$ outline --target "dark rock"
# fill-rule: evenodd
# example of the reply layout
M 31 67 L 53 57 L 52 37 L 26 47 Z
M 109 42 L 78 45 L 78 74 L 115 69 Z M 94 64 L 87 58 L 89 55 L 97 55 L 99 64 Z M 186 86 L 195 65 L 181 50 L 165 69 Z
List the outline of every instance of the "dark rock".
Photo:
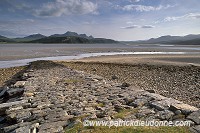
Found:
M 159 101 L 157 102 L 151 102 L 150 101 L 149 106 L 158 110 L 161 111 L 165 110 L 165 108 Z
M 176 110 L 175 113 L 177 115 L 181 114 L 182 113 L 181 110 Z
M 121 110 L 126 109 L 121 105 L 118 104 L 114 106 L 115 110 L 118 112 Z
M 9 88 L 5 88 L 1 90 L 0 94 L 0 98 L 4 97 L 5 96 L 8 89 Z
M 5 122 L 5 118 L 0 116 L 0 123 L 4 123 Z
M 168 110 L 163 110 L 165 111 L 158 111 L 156 115 L 158 119 L 159 118 L 161 120 L 167 120 L 172 119 L 172 118 L 174 114 L 174 113 Z
M 200 125 L 196 125 L 198 126 L 190 127 L 190 131 L 193 133 L 200 133 Z
M 198 125 L 200 125 L 200 110 L 197 111 L 192 113 L 186 118 L 192 120 L 193 121 Z
M 152 90 L 146 90 L 147 92 L 152 93 L 156 93 L 155 90 L 151 89 Z
M 122 83 L 121 87 L 129 87 L 130 85 L 131 84 L 125 82 L 123 83 Z
M 111 78 L 113 79 L 111 80 L 115 80 L 119 78 L 115 75 L 114 74 Z
M 24 93 L 24 89 L 22 88 L 12 88 L 7 91 L 7 92 L 9 96 L 9 97 L 13 97 L 22 95 Z

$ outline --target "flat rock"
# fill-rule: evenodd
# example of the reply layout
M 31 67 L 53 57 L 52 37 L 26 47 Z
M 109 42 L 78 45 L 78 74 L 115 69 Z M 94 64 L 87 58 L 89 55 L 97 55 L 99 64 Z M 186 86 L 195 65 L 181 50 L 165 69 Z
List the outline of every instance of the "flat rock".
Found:
M 172 111 L 181 110 L 182 113 L 187 115 L 188 114 L 195 111 L 199 110 L 199 109 L 193 106 L 187 105 L 189 104 L 179 103 L 174 103 L 172 104 L 171 104 L 169 109 Z
M 167 98 L 163 96 L 160 95 L 160 94 L 145 92 L 147 93 L 142 94 L 145 96 L 152 98 L 154 100 L 158 100 L 156 101 L 162 100 Z
M 17 101 L 13 102 L 5 103 L 0 104 L 0 110 L 5 108 L 9 108 L 9 107 L 17 105 L 21 105 L 28 102 L 28 100 L 20 100 L 22 101 Z
M 190 131 L 193 133 L 200 133 L 200 125 L 195 126 L 191 127 L 190 126 Z
M 157 112 L 156 116 L 160 119 L 163 120 L 167 120 L 172 119 L 172 118 L 174 114 L 173 112 L 168 110 L 163 110 L 165 111 L 161 111 Z
M 141 99 L 137 99 L 128 105 L 136 107 L 142 106 L 148 103 L 147 99 L 143 98 L 139 98 Z
M 192 120 L 193 121 L 197 124 L 200 125 L 200 110 L 197 111 L 192 113 L 186 118 Z

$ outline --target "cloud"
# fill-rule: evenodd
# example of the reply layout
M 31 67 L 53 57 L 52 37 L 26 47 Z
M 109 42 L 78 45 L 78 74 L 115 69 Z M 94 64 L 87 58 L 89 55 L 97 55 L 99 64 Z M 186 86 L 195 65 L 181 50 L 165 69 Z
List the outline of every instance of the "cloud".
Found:
M 126 24 L 133 24 L 133 22 L 131 21 L 127 21 Z
M 145 25 L 140 28 L 154 28 L 156 26 L 149 25 Z
M 46 17 L 50 16 L 54 16 L 58 17 L 62 15 L 82 14 L 97 14 L 97 4 L 94 4 L 93 2 L 86 0 L 57 0 L 54 2 L 50 2 L 44 5 L 43 5 L 41 9 L 37 9 L 35 12 L 35 16 L 46 16 Z
M 132 26 L 121 27 L 121 29 L 129 29 L 142 28 L 146 29 L 149 28 L 154 28 L 156 26 L 148 25 L 141 25 L 143 26 L 137 25 L 130 25 Z
M 188 13 L 190 14 L 181 15 L 183 16 L 179 16 L 173 17 L 175 16 L 171 17 L 167 17 L 163 20 L 166 22 L 179 20 L 186 19 L 200 19 L 200 13 Z
M 139 28 L 139 26 L 137 25 L 130 25 L 132 26 L 120 27 L 123 29 L 130 29 Z
M 156 7 L 152 6 L 139 5 L 131 4 L 130 5 L 126 5 L 122 7 L 118 5 L 116 8 L 119 9 L 126 11 L 136 11 L 143 12 L 152 11 L 156 11 L 164 9 L 167 9 L 175 6 L 167 5 L 165 6 L 161 5 Z
M 140 2 L 142 0 L 128 0 L 131 2 Z

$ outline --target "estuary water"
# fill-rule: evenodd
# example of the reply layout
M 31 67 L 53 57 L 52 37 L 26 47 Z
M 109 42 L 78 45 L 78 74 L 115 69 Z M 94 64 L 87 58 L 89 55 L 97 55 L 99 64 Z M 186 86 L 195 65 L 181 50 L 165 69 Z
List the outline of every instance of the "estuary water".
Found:
M 190 46 L 162 45 L 157 44 L 153 45 L 146 45 L 148 44 L 142 45 L 119 44 L 0 44 L 0 68 L 5 68 L 19 66 L 27 65 L 28 63 L 39 60 L 72 60 L 79 59 L 87 57 L 101 56 L 106 55 L 145 55 L 152 54 L 156 55 L 163 54 L 167 54 L 165 55 L 172 54 L 180 55 L 187 54 L 199 54 L 200 56 L 200 47 L 198 46 Z

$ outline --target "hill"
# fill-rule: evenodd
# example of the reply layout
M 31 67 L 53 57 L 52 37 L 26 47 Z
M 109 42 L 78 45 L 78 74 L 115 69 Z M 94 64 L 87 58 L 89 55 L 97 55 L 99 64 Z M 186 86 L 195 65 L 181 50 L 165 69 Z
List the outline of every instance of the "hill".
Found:
M 6 43 L 15 42 L 11 39 L 0 35 L 0 43 Z
M 85 34 L 79 34 L 75 32 L 67 31 L 66 33 L 62 34 L 55 34 L 48 36 L 48 37 L 41 34 L 35 34 L 31 35 L 21 38 L 7 38 L 3 36 L 0 36 L 0 42 L 7 43 L 13 42 L 16 43 L 119 43 L 116 41 L 111 39 L 99 38 L 95 38 L 92 36 L 88 36 Z
M 79 34 L 75 32 L 67 31 L 66 33 L 62 34 L 54 34 L 48 37 L 69 37 L 73 36 L 76 37 L 80 37 L 88 39 L 93 39 L 93 36 L 88 36 L 85 34 Z
M 22 38 L 14 38 L 13 40 L 17 41 L 18 42 L 24 42 L 31 41 L 44 38 L 47 37 L 41 34 L 32 34 L 34 35 L 30 35 Z
M 200 35 L 195 35 L 179 36 L 174 36 L 166 35 L 168 36 L 163 36 L 156 38 L 152 38 L 148 40 L 132 41 L 131 41 L 127 43 L 138 44 L 175 44 L 190 45 L 200 45 Z
M 89 39 L 81 37 L 72 36 L 62 37 L 55 37 L 49 36 L 51 37 L 48 37 L 36 40 L 30 41 L 30 43 L 77 43 L 75 44 L 80 43 L 116 43 L 118 42 L 110 39 L 98 38 Z

